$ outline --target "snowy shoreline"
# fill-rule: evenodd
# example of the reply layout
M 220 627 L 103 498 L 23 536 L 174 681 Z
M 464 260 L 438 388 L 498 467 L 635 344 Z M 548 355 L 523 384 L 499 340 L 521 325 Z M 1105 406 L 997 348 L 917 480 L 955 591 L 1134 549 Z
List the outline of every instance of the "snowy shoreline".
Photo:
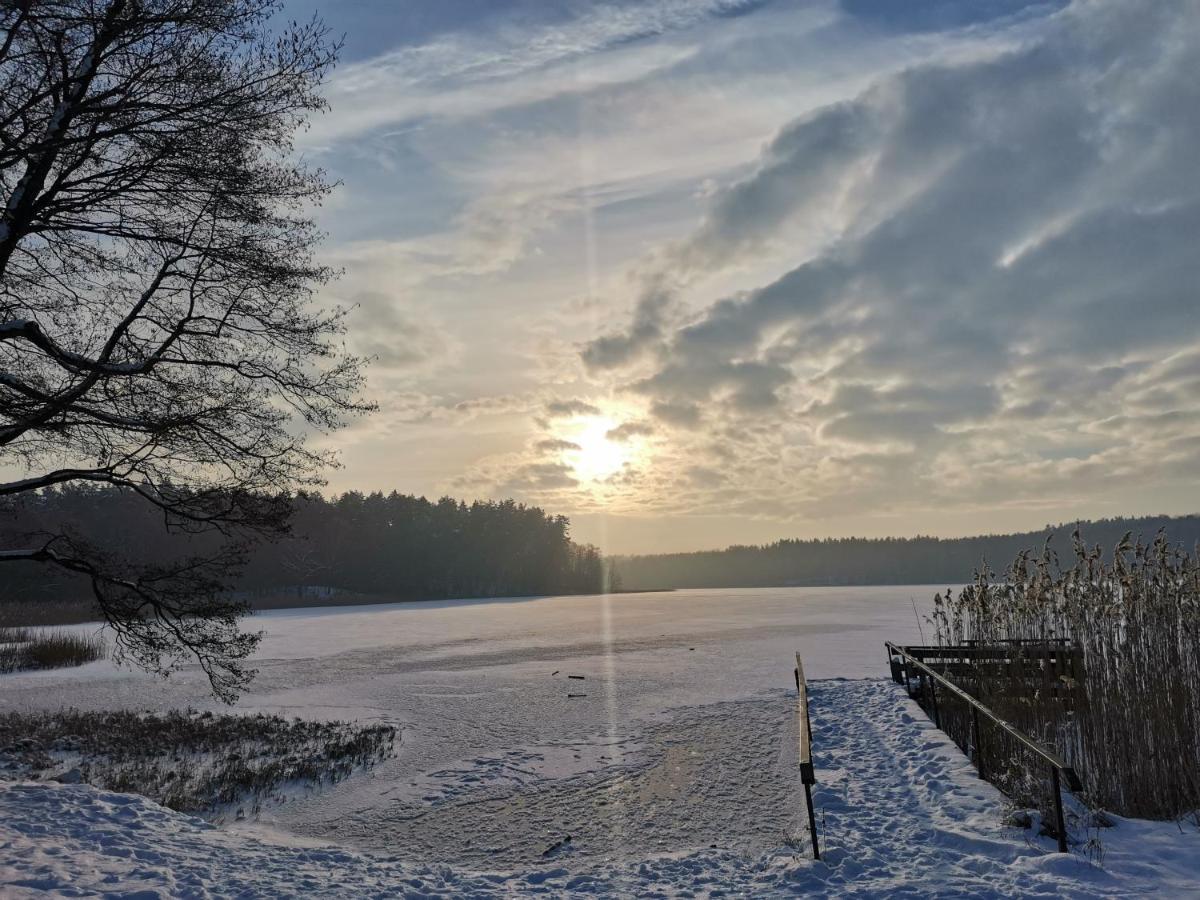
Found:
M 263 829 L 221 829 L 134 796 L 110 793 L 83 786 L 20 782 L 0 785 L 0 882 L 7 897 L 40 896 L 39 892 L 89 897 L 136 893 L 148 897 L 320 896 L 495 897 L 519 895 L 758 896 L 881 896 L 1094 897 L 1141 896 L 1158 891 L 1174 897 L 1200 895 L 1199 834 L 1168 824 L 1121 820 L 1103 836 L 1106 848 L 1103 868 L 1075 853 L 1056 854 L 1051 841 L 1002 824 L 1004 798 L 975 776 L 968 763 L 901 692 L 886 682 L 833 680 L 813 684 L 814 730 L 821 737 L 816 798 L 825 846 L 822 862 L 810 860 L 805 840 L 757 854 L 719 847 L 672 854 L 643 848 L 640 859 L 574 865 L 568 854 L 505 870 L 412 862 L 401 852 L 371 853 L 289 837 Z M 744 817 L 759 814 L 764 799 L 741 796 L 744 773 L 726 800 Z M 737 710 L 727 710 L 726 726 L 738 724 Z

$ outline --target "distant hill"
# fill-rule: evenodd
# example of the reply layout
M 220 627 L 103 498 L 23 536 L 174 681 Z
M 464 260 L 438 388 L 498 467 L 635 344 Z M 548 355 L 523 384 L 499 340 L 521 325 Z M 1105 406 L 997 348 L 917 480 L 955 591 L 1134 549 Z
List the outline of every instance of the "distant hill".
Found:
M 1077 526 L 1088 545 L 1100 544 L 1108 556 L 1127 531 L 1149 540 L 1162 528 L 1170 541 L 1191 550 L 1200 542 L 1200 515 L 1176 517 L 1161 516 L 1106 519 L 1058 525 L 1031 532 L 946 539 L 933 537 L 893 538 L 838 538 L 807 540 L 783 540 L 764 546 L 732 546 L 724 550 L 656 555 L 621 556 L 610 558 L 625 591 L 673 588 L 902 584 L 958 584 L 969 580 L 984 559 L 994 569 L 1003 569 L 1023 549 L 1040 550 L 1048 536 L 1062 558 L 1071 553 L 1071 533 Z

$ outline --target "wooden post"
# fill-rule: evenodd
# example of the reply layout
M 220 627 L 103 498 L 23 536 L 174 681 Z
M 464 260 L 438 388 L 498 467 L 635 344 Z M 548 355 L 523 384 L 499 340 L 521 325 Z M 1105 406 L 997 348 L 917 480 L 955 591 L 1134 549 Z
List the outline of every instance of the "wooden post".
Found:
M 981 732 L 978 711 L 977 707 L 971 706 L 972 728 L 978 774 L 981 779 L 986 779 L 984 756 L 982 751 Z
M 1068 852 L 1066 829 L 1062 801 L 1060 777 L 1057 767 L 1052 766 L 1052 783 L 1054 796 L 1058 845 L 1059 852 L 1064 853 Z
M 937 699 L 936 690 L 936 685 L 934 679 L 928 677 L 927 681 L 929 686 L 932 714 L 932 718 L 936 727 L 941 728 L 940 716 Z
M 806 800 L 809 828 L 813 851 L 813 856 L 814 860 L 821 860 L 815 821 L 815 816 L 810 784 L 805 783 L 804 788 Z
M 809 714 L 807 690 L 800 656 L 796 653 L 796 666 L 794 671 L 798 697 L 798 741 L 800 774 L 804 789 L 809 827 L 814 859 L 819 860 L 820 854 L 811 789 L 816 780 L 811 753 L 811 722 Z

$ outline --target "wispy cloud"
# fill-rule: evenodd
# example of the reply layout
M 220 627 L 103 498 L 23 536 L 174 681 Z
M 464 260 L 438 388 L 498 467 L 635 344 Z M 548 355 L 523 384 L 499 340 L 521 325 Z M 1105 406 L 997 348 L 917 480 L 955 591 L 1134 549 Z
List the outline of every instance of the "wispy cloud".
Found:
M 678 63 L 691 56 L 692 48 L 651 41 L 687 29 L 706 19 L 760 6 L 762 0 L 651 0 L 634 4 L 606 4 L 592 7 L 584 14 L 565 23 L 503 27 L 484 34 L 457 32 L 419 46 L 405 47 L 340 69 L 326 91 L 333 112 L 317 121 L 305 142 L 320 145 L 378 128 L 431 117 L 457 118 L 543 101 L 558 95 L 644 78 L 655 71 Z

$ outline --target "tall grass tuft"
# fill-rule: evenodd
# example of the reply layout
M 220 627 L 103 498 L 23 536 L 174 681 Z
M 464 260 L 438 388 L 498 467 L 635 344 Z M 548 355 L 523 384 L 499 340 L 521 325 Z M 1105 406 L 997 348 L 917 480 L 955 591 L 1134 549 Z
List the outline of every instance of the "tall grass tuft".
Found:
M 339 781 L 392 755 L 396 728 L 386 724 L 358 725 L 340 722 L 313 722 L 259 714 L 238 715 L 176 710 L 163 713 L 63 710 L 55 712 L 0 712 L 0 767 L 8 776 L 85 782 L 107 790 L 140 793 L 173 809 L 224 820 L 236 804 L 245 803 L 255 812 L 289 786 L 306 791 Z
M 1088 804 L 1128 816 L 1161 819 L 1179 818 L 1200 810 L 1200 557 L 1171 545 L 1161 533 L 1149 545 L 1126 535 L 1107 564 L 1099 547 L 1087 547 L 1076 531 L 1070 564 L 1063 566 L 1049 545 L 1038 555 L 1023 552 L 999 579 L 985 567 L 966 588 L 936 597 L 933 618 L 939 646 L 960 646 L 972 642 L 994 646 L 1018 640 L 1030 643 L 1011 645 L 1020 677 L 1013 677 L 1013 668 L 979 666 L 956 677 L 968 690 L 1023 730 L 1055 747 L 1083 778 Z M 1015 782 L 1025 778 L 1024 793 L 1045 794 L 1042 776 L 1013 765 L 998 741 L 991 747 L 995 779 L 1012 779 L 1015 795 L 1023 792 Z M 1068 675 L 1059 669 L 1048 673 L 1045 649 L 1057 641 L 1064 641 L 1079 662 Z
M 107 650 L 105 642 L 97 635 L 85 635 L 20 627 L 22 628 L 0 628 L 0 672 L 7 672 L 77 666 L 105 657 Z

